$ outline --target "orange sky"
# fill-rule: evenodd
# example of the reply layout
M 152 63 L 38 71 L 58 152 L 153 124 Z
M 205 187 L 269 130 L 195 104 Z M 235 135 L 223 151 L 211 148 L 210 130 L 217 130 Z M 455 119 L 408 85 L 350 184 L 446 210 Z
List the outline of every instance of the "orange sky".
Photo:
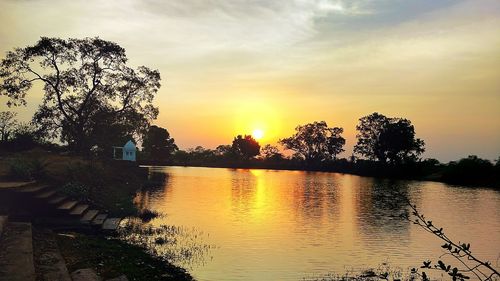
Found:
M 298 124 L 324 120 L 331 126 L 342 126 L 345 130 L 347 156 L 355 142 L 355 128 L 358 118 L 376 111 L 389 116 L 409 118 L 414 123 L 418 137 L 426 140 L 427 150 L 425 156 L 447 161 L 473 154 L 495 160 L 500 154 L 500 2 L 493 0 L 430 1 L 347 1 L 309 0 L 256 2 L 219 0 L 207 2 L 194 0 L 174 1 L 54 1 L 38 0 L 22 1 L 0 0 L 0 58 L 10 49 L 35 43 L 40 36 L 73 37 L 98 37 L 116 42 L 125 48 L 131 65 L 142 65 L 161 70 L 162 87 L 155 101 L 160 108 L 159 118 L 153 123 L 167 128 L 182 149 L 198 145 L 213 148 L 219 144 L 229 144 L 236 134 L 249 134 L 256 129 L 264 130 L 263 143 L 275 143 L 278 139 L 291 135 Z M 24 120 L 29 119 L 41 97 L 40 88 L 34 88 L 28 100 L 28 107 L 16 109 Z M 5 98 L 0 98 L 2 110 L 6 110 Z

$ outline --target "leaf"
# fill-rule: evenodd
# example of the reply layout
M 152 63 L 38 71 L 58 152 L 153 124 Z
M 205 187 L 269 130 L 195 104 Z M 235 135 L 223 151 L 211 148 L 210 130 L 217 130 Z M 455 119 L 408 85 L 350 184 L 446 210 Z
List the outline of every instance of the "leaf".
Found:
M 446 267 L 447 268 L 445 264 L 440 260 L 438 262 L 439 267 L 443 270 L 446 271 Z

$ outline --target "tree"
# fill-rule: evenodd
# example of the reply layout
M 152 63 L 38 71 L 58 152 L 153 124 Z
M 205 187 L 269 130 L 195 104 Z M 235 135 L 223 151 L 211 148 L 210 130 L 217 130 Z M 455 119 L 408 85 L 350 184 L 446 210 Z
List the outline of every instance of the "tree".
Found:
M 277 146 L 273 146 L 273 145 L 268 144 L 264 146 L 261 151 L 261 154 L 265 160 L 275 161 L 284 159 L 283 158 L 283 154 L 281 153 L 280 152 Z
M 345 140 L 341 135 L 343 132 L 343 128 L 335 127 L 329 128 L 325 121 L 321 121 L 298 126 L 295 128 L 296 132 L 294 135 L 288 138 L 282 139 L 279 142 L 287 149 L 293 150 L 298 156 L 310 164 L 315 163 L 319 163 L 324 161 L 337 159 L 336 158 L 338 154 L 344 151 Z
M 8 141 L 8 147 L 13 151 L 20 151 L 32 149 L 38 145 L 43 144 L 43 132 L 37 130 L 33 124 L 29 123 L 19 123 L 16 127 L 12 132 L 12 136 Z
M 235 158 L 236 155 L 233 149 L 232 145 L 220 145 L 216 147 L 215 151 L 215 155 L 218 157 L 229 159 Z
M 146 154 L 151 160 L 166 160 L 173 153 L 178 150 L 178 148 L 173 138 L 171 138 L 169 132 L 165 129 L 154 125 L 149 127 L 143 138 L 143 150 Z
M 471 155 L 466 158 L 462 158 L 457 162 L 453 161 L 447 164 L 443 170 L 442 179 L 447 182 L 453 183 L 472 184 L 482 183 L 486 183 L 495 176 L 495 167 L 492 162 L 486 159 L 482 159 L 475 155 Z
M 233 140 L 232 144 L 232 148 L 235 153 L 240 157 L 246 160 L 248 160 L 260 154 L 260 146 L 258 142 L 250 135 L 244 135 L 246 136 L 239 135 Z
M 143 66 L 133 69 L 126 65 L 127 59 L 124 49 L 115 43 L 97 38 L 73 39 L 64 39 L 43 37 L 34 45 L 9 51 L 0 64 L 0 94 L 9 97 L 8 106 L 26 105 L 25 97 L 35 81 L 43 85 L 44 97 L 33 119 L 36 124 L 53 137 L 59 136 L 62 141 L 67 142 L 72 150 L 83 152 L 93 146 L 96 132 L 93 126 L 103 121 L 99 118 L 104 114 L 107 118 L 106 122 L 119 123 L 123 124 L 133 121 L 133 126 L 128 127 L 128 134 L 140 134 L 158 114 L 158 109 L 152 105 L 152 101 L 160 86 L 160 73 Z
M 137 128 L 141 128 L 146 125 L 141 122 L 145 121 L 139 116 L 134 116 L 133 112 L 129 112 L 127 118 L 117 118 L 112 112 L 105 111 L 97 112 L 90 121 L 89 126 L 89 136 L 93 136 L 91 138 L 92 150 L 102 157 L 111 157 L 113 154 L 113 146 L 123 146 L 127 141 L 131 140 L 135 143 L 137 143 L 136 139 L 138 136 L 134 134 Z
M 389 118 L 381 114 L 375 112 L 367 116 L 360 118 L 360 122 L 356 128 L 358 132 L 357 137 L 357 143 L 354 148 L 354 152 L 367 158 L 373 160 L 377 160 L 384 163 L 388 161 L 392 163 L 400 163 L 406 161 L 414 161 L 425 151 L 424 147 L 425 145 L 424 141 L 415 137 L 415 130 L 410 120 L 401 118 Z
M 383 129 L 389 121 L 389 118 L 376 112 L 370 115 L 366 116 L 359 119 L 360 123 L 356 127 L 358 134 L 356 135 L 357 139 L 357 143 L 354 148 L 354 153 L 364 156 L 371 160 L 381 159 L 385 159 L 379 150 L 378 140 L 379 136 Z
M 214 150 L 208 149 L 205 148 L 201 146 L 196 146 L 198 147 L 188 149 L 189 156 L 190 160 L 192 160 L 199 163 L 205 163 L 214 161 L 216 154 Z
M 183 150 L 178 150 L 173 153 L 173 158 L 175 162 L 182 165 L 187 166 L 188 163 L 190 159 L 190 157 L 189 153 Z
M 9 137 L 14 130 L 18 122 L 14 119 L 16 115 L 16 113 L 7 111 L 2 111 L 4 112 L 0 112 L 0 142 L 6 142 L 9 138 Z

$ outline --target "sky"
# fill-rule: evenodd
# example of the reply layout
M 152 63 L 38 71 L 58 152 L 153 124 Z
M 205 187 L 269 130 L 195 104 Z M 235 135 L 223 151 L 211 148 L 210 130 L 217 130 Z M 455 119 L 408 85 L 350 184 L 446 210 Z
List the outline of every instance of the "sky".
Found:
M 12 48 L 34 44 L 41 36 L 67 38 L 97 37 L 115 42 L 125 48 L 131 66 L 145 65 L 161 72 L 162 86 L 154 102 L 161 111 L 154 124 L 167 128 L 182 150 L 199 145 L 209 148 L 231 143 L 234 136 L 260 130 L 264 133 L 261 144 L 276 144 L 277 140 L 292 135 L 297 125 L 324 120 L 331 126 L 343 127 L 346 143 L 344 156 L 349 156 L 356 141 L 356 125 L 360 117 L 376 112 L 392 117 L 410 118 L 415 127 L 417 136 L 427 142 L 424 156 L 446 161 L 455 160 L 472 154 L 493 160 L 500 156 L 500 1 L 496 0 L 349 0 L 275 0 L 271 1 L 213 0 L 111 0 L 103 1 L 91 0 L 55 1 L 43 0 L 0 0 L 0 59 Z M 42 96 L 40 89 L 34 88 L 28 97 L 28 106 L 15 109 L 21 119 L 29 120 Z M 6 111 L 5 98 L 0 98 L 0 108 Z

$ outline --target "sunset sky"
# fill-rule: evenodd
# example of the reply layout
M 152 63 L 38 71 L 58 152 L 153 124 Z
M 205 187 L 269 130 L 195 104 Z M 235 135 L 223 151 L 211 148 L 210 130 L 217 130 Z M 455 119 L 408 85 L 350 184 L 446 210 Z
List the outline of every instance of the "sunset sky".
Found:
M 278 139 L 291 135 L 298 124 L 324 120 L 331 126 L 340 126 L 345 129 L 346 155 L 350 155 L 354 143 L 358 119 L 375 111 L 393 117 L 409 118 L 416 127 L 417 136 L 425 140 L 427 149 L 424 156 L 446 161 L 474 154 L 491 159 L 500 157 L 500 0 L 447 1 L 425 0 L 372 1 L 364 0 L 283 0 L 263 1 L 217 0 L 70 1 L 26 0 L 20 1 L 0 0 L 0 59 L 8 50 L 33 44 L 42 36 L 67 38 L 100 37 L 117 43 L 126 49 L 131 66 L 145 65 L 161 71 L 162 86 L 154 103 L 160 107 L 160 116 L 154 123 L 167 128 L 182 149 L 200 145 L 211 149 L 220 144 L 229 144 L 236 134 L 250 134 L 256 129 L 264 133 L 261 143 L 275 144 Z M 32 91 L 26 108 L 15 109 L 24 121 L 30 118 L 41 98 L 41 92 Z M 0 98 L 2 110 L 6 110 L 5 98 Z

